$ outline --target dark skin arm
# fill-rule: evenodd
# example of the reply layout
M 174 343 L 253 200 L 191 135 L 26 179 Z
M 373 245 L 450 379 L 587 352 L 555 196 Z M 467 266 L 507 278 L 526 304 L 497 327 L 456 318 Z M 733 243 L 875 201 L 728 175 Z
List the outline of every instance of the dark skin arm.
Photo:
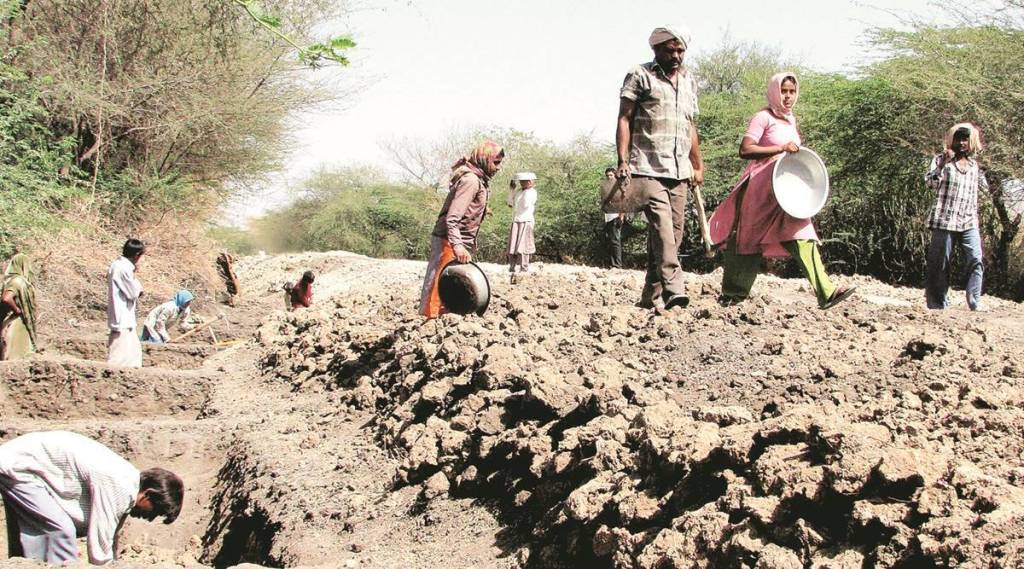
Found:
M 793 153 L 799 151 L 799 146 L 793 142 L 789 142 L 784 145 L 760 146 L 752 138 L 744 137 L 741 142 L 739 150 L 739 156 L 744 159 L 753 160 L 771 157 L 784 152 L 788 152 Z
M 2 297 L 0 297 L 0 302 L 5 305 L 8 306 L 12 313 L 18 316 L 22 316 L 22 311 L 15 301 L 13 291 L 8 290 L 3 293 Z
M 629 152 L 632 132 L 632 121 L 636 107 L 636 102 L 626 98 L 620 98 L 620 104 L 617 122 L 616 135 L 616 149 L 618 158 L 616 176 L 621 179 L 628 178 L 630 174 L 628 165 L 629 159 Z
M 691 186 L 699 186 L 703 184 L 704 180 L 704 165 L 700 148 L 698 130 L 695 122 L 691 124 L 691 146 L 689 154 L 689 158 L 693 171 L 691 179 Z

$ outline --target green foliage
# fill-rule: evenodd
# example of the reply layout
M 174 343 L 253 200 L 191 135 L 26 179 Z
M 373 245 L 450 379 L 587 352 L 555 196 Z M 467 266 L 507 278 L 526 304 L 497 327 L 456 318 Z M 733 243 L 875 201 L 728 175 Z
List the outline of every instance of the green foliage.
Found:
M 871 75 L 886 80 L 903 96 L 914 102 L 907 110 L 918 120 L 919 127 L 908 133 L 907 143 L 917 150 L 938 152 L 943 132 L 954 123 L 968 121 L 977 123 L 984 133 L 987 146 L 984 156 L 987 165 L 994 171 L 1024 179 L 1024 131 L 1020 128 L 1024 116 L 1024 30 L 988 26 L 948 28 L 923 27 L 910 32 L 883 30 L 876 33 L 875 41 L 889 50 L 892 56 L 870 68 Z
M 490 202 L 494 215 L 486 219 L 481 229 L 478 257 L 495 262 L 505 262 L 512 211 L 508 206 L 509 182 L 513 174 L 520 171 L 531 171 L 537 174 L 536 186 L 538 193 L 535 230 L 538 256 L 542 259 L 563 262 L 599 263 L 606 255 L 602 236 L 603 215 L 598 206 L 597 190 L 605 167 L 614 164 L 614 152 L 611 147 L 599 145 L 584 136 L 562 147 L 538 140 L 531 135 L 518 132 L 505 132 L 492 137 L 504 144 L 509 156 L 501 171 L 492 182 Z
M 782 63 L 782 56 L 777 49 L 768 48 L 756 42 L 738 41 L 727 32 L 714 49 L 696 58 L 690 65 L 695 71 L 701 96 L 724 94 L 742 95 L 744 99 L 755 93 L 762 97 L 769 77 L 788 67 Z
M 867 272 L 891 282 L 920 283 L 924 269 L 924 243 L 927 233 L 923 223 L 934 197 L 922 181 L 930 158 L 899 143 L 917 124 L 907 108 L 913 103 L 881 78 L 851 80 L 839 77 L 818 76 L 804 83 L 807 88 L 802 94 L 802 127 L 807 144 L 822 156 L 829 168 L 832 191 L 829 204 L 815 220 L 826 245 L 824 249 L 832 270 L 850 273 Z
M 283 41 L 295 48 L 302 63 L 311 67 L 321 67 L 324 60 L 333 61 L 346 67 L 350 62 L 342 51 L 356 47 L 356 43 L 349 36 L 336 36 L 325 42 L 317 43 L 305 46 L 301 45 L 283 30 L 282 21 L 279 16 L 268 13 L 260 3 L 254 0 L 231 0 L 236 4 L 242 7 L 253 20 Z
M 138 0 L 32 0 L 30 9 L 18 0 L 0 4 L 4 19 L 0 29 L 0 203 L 0 255 L 65 226 L 72 217 L 100 217 L 104 229 L 125 233 L 168 216 L 203 221 L 234 188 L 242 187 L 279 168 L 288 139 L 283 120 L 293 112 L 331 98 L 317 83 L 301 76 L 306 70 L 284 55 L 291 51 L 265 34 L 254 34 L 253 19 L 230 2 Z M 277 17 L 263 16 L 256 25 L 273 25 L 306 43 L 314 26 L 338 11 L 333 0 L 268 0 L 268 7 Z M 350 46 L 348 40 L 330 40 L 310 57 L 317 61 Z
M 1020 81 L 1024 42 L 1015 29 L 991 27 L 943 30 L 924 28 L 909 32 L 880 32 L 875 40 L 891 48 L 888 59 L 865 70 L 863 77 L 849 78 L 795 69 L 801 79 L 801 97 L 797 111 L 804 143 L 822 155 L 829 168 L 833 191 L 829 204 L 815 220 L 832 272 L 869 274 L 890 282 L 915 285 L 922 283 L 928 232 L 923 223 L 935 196 L 923 185 L 923 174 L 933 153 L 939 151 L 942 132 L 957 120 L 979 121 L 987 135 L 988 151 L 982 156 L 993 184 L 1008 176 L 1020 177 L 1022 143 Z M 494 211 L 481 228 L 477 258 L 503 262 L 512 212 L 504 204 L 511 174 L 524 169 L 538 173 L 537 245 L 540 259 L 601 264 L 606 255 L 596 192 L 604 167 L 613 163 L 613 149 L 584 138 L 559 146 L 517 131 L 479 131 L 424 145 L 397 144 L 388 148 L 411 181 L 428 184 L 460 153 L 484 137 L 500 141 L 509 152 L 503 171 L 492 181 L 490 205 Z M 738 156 L 738 146 L 749 118 L 765 104 L 764 90 L 769 77 L 786 66 L 772 50 L 726 40 L 720 49 L 696 61 L 703 88 L 699 120 L 706 171 L 704 191 L 708 213 L 729 194 L 747 163 Z M 988 290 L 1013 293 L 1009 245 L 1019 226 L 999 202 L 982 196 L 983 234 L 989 243 Z M 345 226 L 339 221 L 292 226 L 297 244 L 346 248 L 332 234 Z M 682 253 L 687 270 L 713 270 L 715 263 L 701 257 L 702 245 L 693 215 L 689 215 Z M 361 212 L 345 208 L 346 215 L 360 215 L 394 233 L 396 207 L 374 203 Z M 302 201 L 276 216 L 323 218 L 337 208 Z M 632 233 L 640 235 L 627 242 L 629 265 L 640 267 L 645 259 L 643 221 L 634 222 Z M 422 259 L 437 205 L 416 232 L 405 234 Z M 354 250 L 373 254 L 371 244 L 348 239 Z M 338 187 L 356 187 L 338 177 Z M 394 188 L 414 195 L 423 190 Z M 311 182 L 311 194 L 322 195 Z
M 382 183 L 371 172 L 364 178 L 357 171 L 319 172 L 308 182 L 306 196 L 285 208 L 253 223 L 258 242 L 275 251 L 304 250 L 344 250 L 379 257 L 425 258 L 429 251 L 429 235 L 443 197 L 432 190 L 413 189 L 406 186 Z
M 987 148 L 978 156 L 996 193 L 979 195 L 987 268 L 986 288 L 991 292 L 1010 293 L 1020 287 L 1021 277 L 1011 273 L 1012 257 L 1021 255 L 1015 244 L 1021 223 L 1009 213 L 997 189 L 1005 178 L 1024 176 L 1024 134 L 1018 126 L 1024 118 L 1024 92 L 1019 79 L 1024 71 L 1024 34 L 1020 30 L 995 26 L 936 28 L 924 26 L 908 31 L 880 30 L 874 36 L 876 44 L 886 49 L 890 57 L 867 68 L 865 77 L 857 80 L 817 77 L 802 96 L 800 114 L 808 144 L 820 152 L 829 165 L 834 190 L 829 206 L 817 220 L 827 244 L 829 263 L 850 272 L 867 272 L 892 283 L 919 284 L 923 278 L 928 232 L 923 222 L 935 196 L 921 181 L 932 156 L 942 150 L 942 134 L 955 122 L 970 121 L 981 126 Z
M 953 123 L 971 119 L 982 126 L 988 148 L 980 157 L 994 189 L 1007 177 L 1021 178 L 1024 132 L 1019 128 L 1024 112 L 1020 78 L 1024 72 L 1024 38 L 1020 30 L 1004 24 L 944 29 L 921 27 L 908 31 L 879 30 L 874 37 L 876 45 L 888 50 L 888 58 L 864 70 L 864 76 L 855 79 L 797 71 L 801 79 L 801 96 L 797 111 L 804 143 L 821 154 L 829 168 L 833 191 L 828 205 L 815 220 L 831 271 L 870 274 L 889 282 L 918 285 L 923 279 L 928 232 L 923 223 L 935 197 L 922 181 L 931 156 L 941 150 L 942 135 Z M 721 79 L 701 99 L 700 129 L 707 172 L 704 189 L 709 211 L 731 190 L 746 163 L 736 156 L 741 134 L 750 116 L 764 104 L 763 86 L 774 71 L 756 56 L 747 67 L 735 53 L 743 53 L 726 42 L 722 52 L 707 55 L 701 70 Z M 1019 253 L 1019 218 L 1015 220 L 997 194 L 979 197 L 987 257 L 987 290 L 1019 295 L 1021 277 L 1010 269 Z M 692 255 L 688 267 L 708 270 L 713 266 L 691 254 L 700 246 L 695 226 L 690 222 L 683 251 Z M 745 46 L 746 51 L 757 53 L 757 47 Z
M 425 259 L 429 251 L 430 235 L 447 190 L 386 183 L 379 174 L 367 171 L 342 170 L 318 173 L 304 184 L 304 198 L 255 222 L 256 231 L 272 250 L 314 249 L 319 250 L 341 249 L 375 256 Z M 514 131 L 478 132 L 478 138 L 493 138 L 505 146 L 508 156 L 502 170 L 491 182 L 489 202 L 492 212 L 485 220 L 478 237 L 477 259 L 504 263 L 512 211 L 506 204 L 511 176 L 518 171 L 528 170 L 537 173 L 538 203 L 536 232 L 539 258 L 564 262 L 601 262 L 607 255 L 602 237 L 603 217 L 598 207 L 597 188 L 605 166 L 612 164 L 614 154 L 611 148 L 595 144 L 585 137 L 562 147 L 535 139 L 532 135 Z M 643 243 L 634 243 L 635 258 L 638 263 Z
M 54 213 L 82 194 L 72 178 L 61 179 L 57 172 L 66 164 L 65 157 L 73 142 L 67 138 L 54 138 L 46 125 L 48 115 L 27 77 L 17 68 L 0 63 L 0 189 L 0 220 L 0 257 L 5 257 L 45 233 L 61 226 L 61 220 Z

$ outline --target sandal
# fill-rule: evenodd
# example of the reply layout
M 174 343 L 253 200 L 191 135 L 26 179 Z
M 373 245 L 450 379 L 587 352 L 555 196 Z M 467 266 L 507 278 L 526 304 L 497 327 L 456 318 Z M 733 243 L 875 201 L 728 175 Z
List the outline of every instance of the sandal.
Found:
M 851 296 L 858 286 L 854 286 L 836 289 L 828 300 L 820 306 L 820 309 L 825 310 L 833 307 Z

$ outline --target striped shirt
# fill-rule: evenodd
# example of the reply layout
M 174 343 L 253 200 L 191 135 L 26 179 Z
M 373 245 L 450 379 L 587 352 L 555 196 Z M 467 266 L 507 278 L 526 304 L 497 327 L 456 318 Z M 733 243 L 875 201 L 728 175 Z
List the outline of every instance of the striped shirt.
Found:
M 925 176 L 927 186 L 936 191 L 936 201 L 930 211 L 927 223 L 928 228 L 959 232 L 978 227 L 978 190 L 988 191 L 988 184 L 975 159 L 968 158 L 965 170 L 961 172 L 953 160 L 946 161 L 942 153 L 933 158 L 929 170 Z
M 119 525 L 135 504 L 140 484 L 140 473 L 134 466 L 102 444 L 79 434 L 65 431 L 50 431 L 29 433 L 0 445 L 0 484 L 22 483 L 39 485 L 47 489 L 58 505 L 73 521 L 78 534 L 86 536 L 89 561 L 94 564 L 104 564 L 114 558 L 113 543 Z
M 636 106 L 632 122 L 629 161 L 631 174 L 678 180 L 689 179 L 692 175 L 692 167 L 689 158 L 691 143 L 691 125 L 698 110 L 696 81 L 686 69 L 679 69 L 677 76 L 677 85 L 673 85 L 655 61 L 634 67 L 625 77 L 619 97 L 636 102 Z

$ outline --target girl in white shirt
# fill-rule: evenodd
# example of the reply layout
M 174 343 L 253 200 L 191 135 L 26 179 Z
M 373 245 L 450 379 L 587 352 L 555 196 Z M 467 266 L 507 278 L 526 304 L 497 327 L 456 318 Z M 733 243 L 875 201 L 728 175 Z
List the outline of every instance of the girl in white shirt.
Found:
M 516 273 L 517 269 L 524 273 L 528 271 L 530 256 L 535 253 L 534 228 L 534 215 L 537 198 L 537 190 L 533 187 L 536 176 L 533 172 L 525 172 L 516 174 L 510 184 L 510 191 L 507 204 L 514 209 L 513 220 L 510 230 L 508 253 L 510 266 L 511 281 L 514 285 L 517 281 Z M 517 180 L 520 188 L 515 188 Z

